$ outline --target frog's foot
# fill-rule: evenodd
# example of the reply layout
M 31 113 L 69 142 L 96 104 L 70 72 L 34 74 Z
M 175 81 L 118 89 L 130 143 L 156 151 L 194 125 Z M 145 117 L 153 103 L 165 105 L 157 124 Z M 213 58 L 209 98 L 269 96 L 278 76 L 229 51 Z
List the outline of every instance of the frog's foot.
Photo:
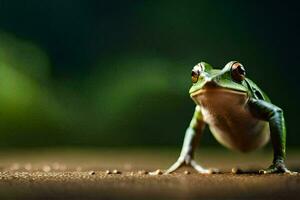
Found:
M 293 172 L 287 169 L 284 163 L 282 162 L 275 162 L 277 163 L 273 164 L 268 168 L 263 170 L 259 170 L 259 173 L 262 174 L 268 174 L 281 173 L 293 175 L 297 174 L 297 172 Z
M 198 173 L 203 174 L 209 174 L 218 173 L 218 170 L 216 169 L 206 169 L 196 163 L 196 161 L 192 159 L 181 159 L 179 158 L 169 169 L 168 168 L 164 174 L 168 174 L 172 173 L 180 168 L 184 166 L 188 166 L 191 167 L 197 171 Z

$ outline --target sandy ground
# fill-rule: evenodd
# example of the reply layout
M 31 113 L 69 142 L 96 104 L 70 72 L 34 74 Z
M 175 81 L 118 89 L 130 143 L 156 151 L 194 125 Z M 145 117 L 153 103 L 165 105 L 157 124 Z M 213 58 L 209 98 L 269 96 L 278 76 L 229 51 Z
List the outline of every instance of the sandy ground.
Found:
M 300 199 L 300 175 L 259 175 L 254 172 L 269 165 L 271 160 L 271 152 L 265 151 L 247 155 L 230 152 L 223 149 L 218 151 L 205 149 L 200 151 L 197 155 L 197 161 L 206 167 L 220 168 L 221 174 L 205 175 L 198 174 L 187 168 L 183 169 L 173 175 L 150 175 L 146 173 L 159 169 L 164 170 L 175 161 L 179 152 L 178 150 L 154 149 L 142 150 L 138 149 L 130 150 L 110 150 L 106 149 L 92 150 L 56 149 L 58 150 L 11 151 L 1 151 L 0 156 L 0 199 L 197 199 L 201 198 L 210 199 Z M 300 171 L 300 154 L 296 151 L 289 151 L 287 164 L 292 170 Z M 235 174 L 230 171 L 235 167 L 250 173 Z M 190 174 L 184 172 L 189 170 Z

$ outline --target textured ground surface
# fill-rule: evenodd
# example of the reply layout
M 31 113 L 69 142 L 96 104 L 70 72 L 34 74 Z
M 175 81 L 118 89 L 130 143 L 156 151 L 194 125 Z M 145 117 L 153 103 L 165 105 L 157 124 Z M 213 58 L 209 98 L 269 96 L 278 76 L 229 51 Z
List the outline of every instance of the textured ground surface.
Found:
M 59 150 L 11 151 L 1 151 L 0 156 L 0 199 L 127 199 L 184 199 L 193 198 L 198 199 L 202 197 L 206 199 L 249 199 L 253 198 L 260 199 L 299 199 L 300 193 L 300 175 L 259 175 L 254 173 L 236 174 L 231 173 L 231 168 L 238 167 L 244 170 L 252 171 L 270 165 L 271 152 L 258 152 L 248 155 L 234 153 L 227 151 L 200 150 L 197 156 L 197 160 L 207 167 L 215 167 L 221 170 L 222 174 L 206 175 L 197 174 L 190 170 L 191 174 L 184 174 L 185 169 L 171 175 L 155 175 L 144 174 L 144 171 L 148 172 L 167 168 L 177 157 L 178 151 L 162 150 L 105 150 Z M 291 169 L 299 171 L 300 167 L 300 154 L 296 151 L 290 151 L 287 163 Z M 107 169 L 111 172 L 116 169 L 120 174 L 107 174 Z

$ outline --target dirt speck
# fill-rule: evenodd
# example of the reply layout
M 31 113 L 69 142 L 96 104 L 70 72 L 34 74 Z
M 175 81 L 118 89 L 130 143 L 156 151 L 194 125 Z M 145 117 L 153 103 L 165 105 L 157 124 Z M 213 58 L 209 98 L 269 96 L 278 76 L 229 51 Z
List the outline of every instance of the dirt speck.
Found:
M 89 175 L 95 175 L 96 174 L 95 171 L 89 171 Z
M 120 171 L 116 169 L 115 169 L 111 172 L 114 174 L 121 174 L 121 171 Z
M 139 170 L 138 173 L 140 175 L 144 175 L 148 174 L 148 172 L 144 170 Z
M 190 174 L 190 171 L 186 170 L 184 172 L 185 176 L 186 175 Z
M 235 167 L 236 168 L 232 168 L 231 171 L 233 174 L 241 174 L 242 172 L 243 171 L 239 168 Z
M 162 175 L 163 174 L 162 170 L 158 169 L 154 171 L 149 173 L 149 175 L 155 175 L 153 176 L 158 175 Z
M 51 171 L 51 167 L 48 165 L 44 165 L 42 169 L 44 172 L 50 172 Z

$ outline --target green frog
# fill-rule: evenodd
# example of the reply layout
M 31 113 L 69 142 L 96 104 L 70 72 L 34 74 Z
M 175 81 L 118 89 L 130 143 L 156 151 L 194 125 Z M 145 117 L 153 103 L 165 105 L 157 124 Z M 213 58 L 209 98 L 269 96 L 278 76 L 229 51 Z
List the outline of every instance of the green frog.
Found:
M 178 160 L 164 173 L 168 174 L 173 172 L 185 165 L 194 168 L 198 173 L 207 174 L 217 172 L 215 169 L 205 169 L 194 161 L 194 153 L 205 125 L 208 124 L 210 130 L 218 142 L 230 149 L 237 150 L 243 152 L 249 152 L 263 146 L 271 139 L 273 151 L 273 162 L 271 166 L 266 169 L 258 171 L 263 174 L 276 173 L 293 173 L 287 169 L 284 162 L 286 153 L 286 131 L 283 110 L 272 103 L 266 94 L 252 81 L 246 77 L 246 72 L 244 66 L 240 63 L 236 61 L 231 61 L 225 65 L 224 69 L 216 69 L 207 63 L 203 62 L 196 65 L 192 70 L 191 76 L 193 84 L 189 91 L 190 96 L 196 105 L 193 117 L 186 132 L 182 149 Z

